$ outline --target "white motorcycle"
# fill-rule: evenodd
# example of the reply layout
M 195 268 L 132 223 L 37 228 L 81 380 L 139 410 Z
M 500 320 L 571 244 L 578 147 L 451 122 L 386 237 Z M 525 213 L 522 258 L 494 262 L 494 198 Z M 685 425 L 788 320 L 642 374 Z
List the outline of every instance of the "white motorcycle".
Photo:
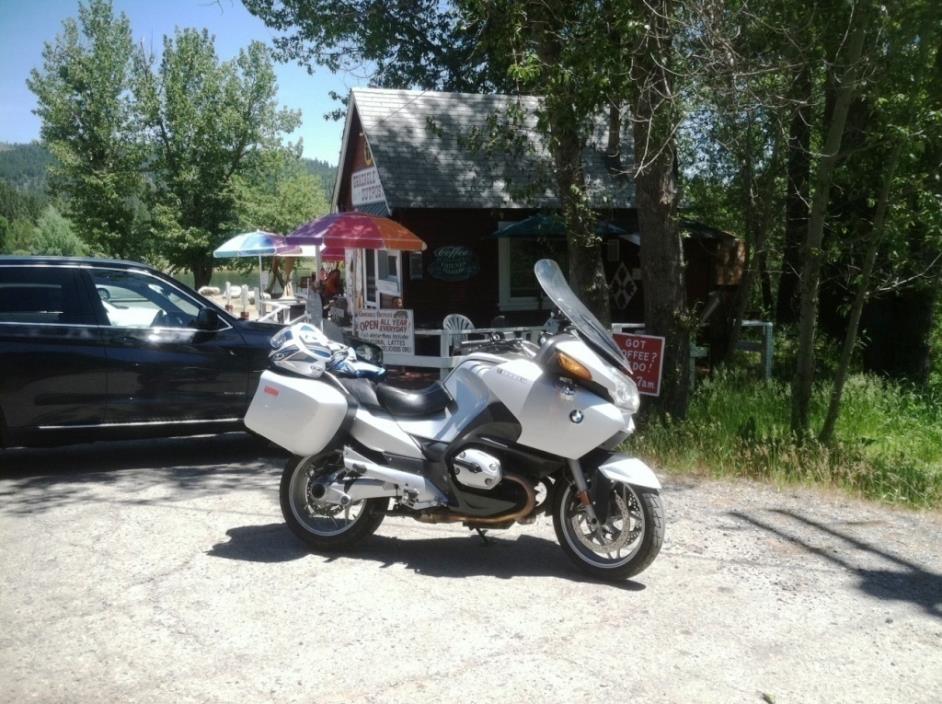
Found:
M 373 533 L 388 513 L 428 523 L 460 523 L 480 531 L 533 522 L 540 513 L 551 513 L 559 545 L 575 564 L 598 579 L 624 579 L 643 571 L 659 553 L 665 528 L 658 479 L 642 461 L 616 452 L 634 428 L 632 417 L 639 408 L 639 395 L 626 360 L 608 332 L 572 292 L 554 260 L 540 260 L 535 267 L 536 279 L 568 324 L 538 345 L 522 340 L 493 339 L 469 344 L 460 364 L 442 381 L 415 392 L 376 382 L 384 370 L 359 361 L 348 347 L 330 342 L 315 326 L 301 324 L 283 330 L 272 339 L 274 369 L 264 372 L 244 421 L 248 428 L 293 453 L 281 479 L 280 502 L 288 527 L 315 550 L 347 549 Z

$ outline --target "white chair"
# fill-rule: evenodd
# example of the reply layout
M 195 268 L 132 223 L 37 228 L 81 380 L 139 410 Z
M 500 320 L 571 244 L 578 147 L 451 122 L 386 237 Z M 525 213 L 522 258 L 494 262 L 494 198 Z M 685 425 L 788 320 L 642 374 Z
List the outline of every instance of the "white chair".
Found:
M 464 331 L 473 330 L 475 326 L 469 318 L 461 314 L 450 314 L 443 319 L 442 328 L 446 333 L 453 333 L 446 336 L 447 348 L 450 354 L 454 347 L 462 342 L 467 336 L 458 333 Z

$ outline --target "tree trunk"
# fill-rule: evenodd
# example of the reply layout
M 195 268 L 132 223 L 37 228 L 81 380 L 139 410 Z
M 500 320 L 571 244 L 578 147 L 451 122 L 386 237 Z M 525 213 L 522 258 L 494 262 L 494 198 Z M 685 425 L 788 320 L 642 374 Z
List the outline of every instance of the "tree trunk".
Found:
M 211 262 L 204 260 L 199 260 L 193 264 L 192 269 L 194 277 L 194 287 L 197 291 L 202 287 L 210 284 L 213 271 L 213 266 Z
M 747 248 L 743 277 L 735 297 L 728 335 L 728 346 L 722 362 L 727 363 L 732 361 L 742 329 L 742 322 L 745 317 L 757 276 L 761 277 L 763 301 L 766 310 L 771 310 L 771 288 L 767 267 L 766 239 L 773 213 L 771 206 L 773 202 L 780 148 L 778 142 L 774 143 L 773 152 L 764 172 L 755 174 L 754 155 L 758 147 L 753 144 L 751 137 L 753 130 L 751 121 L 747 128 L 747 147 L 742 160 L 742 179 L 745 185 L 743 202 L 745 234 Z
M 794 432 L 801 436 L 807 435 L 810 421 L 809 411 L 815 364 L 814 345 L 818 304 L 818 295 L 823 254 L 821 246 L 834 167 L 839 155 L 848 109 L 856 90 L 865 32 L 863 17 L 858 16 L 853 19 L 855 25 L 850 39 L 843 72 L 838 79 L 839 84 L 818 167 L 806 238 L 802 250 L 802 264 L 798 356 L 792 387 L 792 402 L 791 425 Z
M 565 124 L 573 124 L 567 120 L 553 128 L 553 117 L 551 113 L 550 120 L 552 150 L 557 173 L 557 186 L 567 233 L 567 247 L 569 263 L 569 282 L 574 291 L 578 291 L 581 299 L 603 324 L 608 325 L 611 319 L 608 280 L 605 275 L 601 239 L 595 232 L 596 217 L 587 200 L 582 155 L 582 141 L 574 130 L 567 129 Z
M 758 252 L 757 258 L 761 287 L 762 305 L 763 311 L 766 316 L 771 316 L 774 309 L 775 303 L 772 287 L 771 276 L 768 266 L 768 254 L 766 250 Z
M 746 129 L 746 147 L 742 154 L 741 165 L 741 177 L 743 184 L 743 214 L 745 242 L 745 256 L 743 276 L 735 295 L 731 314 L 727 322 L 727 345 L 722 360 L 722 364 L 728 364 L 733 360 L 740 335 L 741 325 L 750 297 L 755 274 L 755 254 L 760 244 L 756 223 L 756 181 L 753 155 L 754 151 L 751 137 L 753 133 L 753 117 L 750 112 Z
M 811 128 L 810 121 L 812 84 L 809 66 L 803 66 L 796 78 L 792 94 L 797 103 L 789 127 L 787 154 L 787 181 L 784 248 L 775 315 L 776 322 L 780 325 L 793 323 L 797 320 L 798 308 L 798 292 L 801 244 L 807 232 L 810 171 Z
M 843 390 L 856 341 L 862 312 L 869 295 L 869 284 L 884 231 L 886 213 L 892 184 L 903 143 L 899 142 L 894 149 L 887 165 L 881 190 L 879 195 L 864 262 L 851 310 L 843 346 L 826 417 L 819 437 L 820 441 L 827 443 L 832 439 L 837 420 L 839 416 Z
M 670 66 L 672 7 L 669 1 L 652 2 L 638 1 L 639 12 L 651 26 L 636 49 L 634 77 L 638 86 L 633 105 L 633 128 L 636 176 L 636 202 L 641 238 L 640 250 L 646 333 L 666 337 L 661 393 L 656 405 L 659 410 L 678 418 L 686 417 L 689 395 L 690 324 L 687 312 L 683 249 L 677 218 L 677 192 L 675 168 L 676 148 L 673 133 L 674 110 Z
M 601 239 L 595 232 L 596 217 L 587 200 L 582 152 L 584 144 L 578 131 L 576 116 L 571 113 L 571 102 L 547 99 L 547 109 L 551 150 L 555 164 L 557 185 L 563 218 L 566 224 L 569 278 L 570 286 L 579 293 L 581 299 L 603 324 L 611 323 L 608 282 L 605 274 L 602 254 Z
M 606 155 L 607 166 L 611 172 L 617 175 L 621 173 L 623 168 L 621 161 L 621 133 L 622 127 L 621 106 L 616 103 L 612 103 L 609 107 L 609 122 Z

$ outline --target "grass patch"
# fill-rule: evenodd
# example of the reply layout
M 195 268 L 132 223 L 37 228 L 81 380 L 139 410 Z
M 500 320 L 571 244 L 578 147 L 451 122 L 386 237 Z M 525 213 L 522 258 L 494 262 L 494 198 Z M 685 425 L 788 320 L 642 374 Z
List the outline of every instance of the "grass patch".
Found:
M 639 431 L 632 443 L 635 452 L 664 468 L 723 475 L 767 478 L 784 482 L 796 481 L 838 486 L 870 498 L 917 507 L 942 506 L 942 397 L 929 392 L 922 393 L 872 376 L 854 375 L 848 380 L 834 444 L 828 447 L 814 441 L 798 444 L 789 429 L 790 387 L 780 380 L 763 383 L 741 373 L 721 373 L 699 385 L 692 400 L 687 422 L 655 421 L 641 422 Z M 813 429 L 822 427 L 830 386 L 818 384 L 813 395 Z

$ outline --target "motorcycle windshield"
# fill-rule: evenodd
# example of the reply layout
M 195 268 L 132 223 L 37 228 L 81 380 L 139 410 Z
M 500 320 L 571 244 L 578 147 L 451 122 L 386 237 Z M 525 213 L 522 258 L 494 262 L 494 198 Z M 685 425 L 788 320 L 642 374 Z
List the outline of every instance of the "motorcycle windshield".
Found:
M 534 273 L 544 293 L 577 330 L 580 336 L 611 363 L 618 367 L 627 374 L 631 374 L 627 359 L 622 351 L 616 344 L 610 333 L 579 299 L 569 286 L 558 265 L 554 260 L 542 259 L 535 264 Z

